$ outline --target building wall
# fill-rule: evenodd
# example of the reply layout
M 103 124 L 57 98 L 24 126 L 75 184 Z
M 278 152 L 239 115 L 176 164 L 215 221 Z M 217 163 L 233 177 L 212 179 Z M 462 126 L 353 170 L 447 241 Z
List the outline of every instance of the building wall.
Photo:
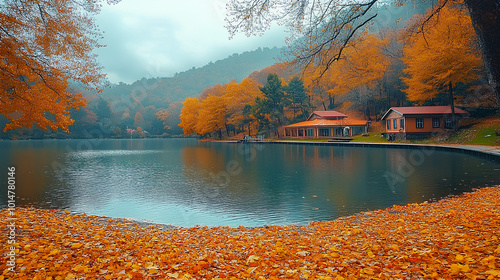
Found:
M 397 133 L 401 131 L 401 129 L 400 120 L 403 119 L 404 125 L 405 126 L 406 126 L 406 122 L 404 119 L 403 115 L 400 114 L 396 112 L 392 111 L 384 120 L 384 123 L 385 131 L 389 133 Z M 394 120 L 396 120 L 396 127 L 394 127 Z M 390 125 L 388 129 L 387 121 Z
M 424 123 L 424 127 L 422 128 L 416 128 L 417 117 L 412 117 L 407 117 L 406 119 L 408 124 L 406 130 L 407 133 L 429 133 L 441 131 L 445 129 L 444 117 L 440 116 L 434 116 L 436 117 L 429 116 L 423 117 L 425 116 L 421 117 L 418 117 L 419 118 L 423 119 Z M 435 118 L 439 120 L 439 127 L 435 128 L 433 126 L 433 119 Z
M 445 129 L 450 129 L 445 126 L 445 117 L 440 115 L 436 116 L 407 116 L 403 118 L 402 117 L 396 118 L 397 122 L 396 128 L 393 123 L 394 118 L 387 117 L 384 121 L 384 125 L 386 133 L 397 133 L 401 132 L 408 133 L 431 133 L 441 131 Z M 423 128 L 417 128 L 417 119 L 423 119 Z M 433 127 L 433 119 L 437 119 L 439 123 L 439 127 Z M 404 118 L 404 129 L 401 129 L 400 120 Z M 387 121 L 391 122 L 390 123 L 390 129 L 387 128 Z
M 306 138 L 321 138 L 342 137 L 343 127 L 332 127 L 309 127 L 289 128 L 285 128 L 285 136 L 289 137 Z M 349 136 L 351 136 L 368 132 L 367 126 L 350 126 Z M 329 135 L 325 136 L 320 136 L 320 129 L 324 129 L 328 130 Z M 310 132 L 313 132 L 313 135 L 310 135 Z M 299 132 L 302 131 L 302 133 Z

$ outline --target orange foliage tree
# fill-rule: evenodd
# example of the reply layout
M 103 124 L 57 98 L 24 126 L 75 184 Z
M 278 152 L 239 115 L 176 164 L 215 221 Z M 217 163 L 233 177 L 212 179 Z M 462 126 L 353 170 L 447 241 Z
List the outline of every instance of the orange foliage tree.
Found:
M 196 132 L 196 125 L 198 120 L 198 116 L 201 105 L 199 99 L 195 98 L 188 98 L 182 103 L 183 107 L 181 110 L 180 117 L 181 123 L 178 125 L 182 128 L 185 135 L 190 135 Z
M 68 80 L 78 81 L 93 89 L 98 88 L 104 77 L 92 51 L 95 47 L 99 47 L 97 40 L 101 37 L 92 17 L 99 11 L 101 1 L 71 0 L 7 0 L 0 3 L 0 113 L 10 121 L 5 127 L 4 131 L 22 127 L 31 127 L 34 122 L 39 128 L 46 130 L 48 128 L 55 130 L 61 128 L 67 132 L 69 127 L 74 121 L 69 116 L 70 109 L 74 108 L 78 109 L 86 103 L 81 94 L 72 94 L 67 91 Z
M 232 82 L 227 85 L 226 92 L 224 96 L 226 99 L 227 106 L 228 124 L 235 126 L 240 126 L 243 124 L 245 117 L 243 113 L 244 107 L 247 105 L 254 105 L 256 97 L 262 97 L 262 93 L 259 88 L 259 84 L 252 79 L 246 78 L 240 83 Z
M 219 137 L 222 137 L 222 131 L 226 130 L 227 134 L 231 129 L 236 130 L 236 127 L 242 127 L 248 124 L 244 114 L 244 109 L 246 105 L 255 105 L 255 98 L 263 96 L 259 88 L 259 84 L 250 78 L 246 78 L 240 83 L 233 81 L 227 84 L 210 87 L 203 90 L 198 99 L 194 98 L 187 98 L 183 104 L 183 108 L 180 115 L 181 123 L 178 125 L 183 128 L 184 134 L 188 135 L 196 132 L 197 134 L 204 135 L 215 132 L 219 133 Z
M 357 88 L 363 85 L 370 87 L 374 85 L 376 81 L 381 79 L 390 64 L 390 60 L 382 52 L 383 48 L 388 45 L 388 40 L 384 40 L 372 35 L 364 34 L 347 45 L 338 61 L 334 64 L 325 72 L 320 68 L 310 65 L 303 71 L 304 75 L 305 85 L 309 92 L 325 92 L 331 97 L 338 95 L 344 95 Z M 324 103 L 325 96 L 319 94 L 313 94 L 314 98 L 319 99 L 320 103 Z
M 411 37 L 403 49 L 404 56 L 403 61 L 406 65 L 405 73 L 409 76 L 401 78 L 407 87 L 405 91 L 409 100 L 414 101 L 424 101 L 434 98 L 439 92 L 448 91 L 452 94 L 452 90 L 457 84 L 472 82 L 478 78 L 476 73 L 483 62 L 476 44 L 476 35 L 469 15 L 461 9 L 444 6 L 440 12 L 439 17 L 432 17 L 426 24 L 427 28 Z
M 220 138 L 222 138 L 222 129 L 223 131 L 227 122 L 226 117 L 226 105 L 225 98 L 220 96 L 210 95 L 201 103 L 200 109 L 198 115 L 198 120 L 196 126 L 196 132 L 201 135 L 203 135 L 214 132 L 218 132 Z
M 163 128 L 166 129 L 170 129 L 170 128 L 166 123 L 166 122 L 170 116 L 170 114 L 167 110 L 163 109 L 161 110 L 160 110 L 155 114 L 156 118 L 162 122 L 163 124 Z
M 272 26 L 272 21 L 289 28 L 291 36 L 287 41 L 292 48 L 295 61 L 301 64 L 314 64 L 325 71 L 341 58 L 343 52 L 360 31 L 371 24 L 381 24 L 378 20 L 381 16 L 379 4 L 392 2 L 397 6 L 401 6 L 411 1 L 405 0 L 386 1 L 376 0 L 348 0 L 344 1 L 332 0 L 318 0 L 314 1 L 300 0 L 291 1 L 273 0 L 230 0 L 227 5 L 226 26 L 232 37 L 239 32 L 244 32 L 248 36 L 256 34 L 260 35 Z M 500 105 L 500 39 L 500 16 L 500 6 L 498 0 L 438 0 L 433 2 L 439 7 L 427 18 L 440 17 L 439 12 L 446 4 L 457 3 L 462 4 L 469 10 L 476 33 L 480 42 L 480 47 L 489 75 L 489 81 L 496 94 L 497 100 Z

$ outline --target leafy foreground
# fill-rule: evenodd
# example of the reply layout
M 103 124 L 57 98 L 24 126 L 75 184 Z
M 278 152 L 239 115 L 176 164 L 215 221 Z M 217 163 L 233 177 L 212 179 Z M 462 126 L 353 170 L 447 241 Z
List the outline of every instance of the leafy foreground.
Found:
M 145 226 L 125 220 L 85 215 L 73 215 L 68 212 L 20 208 L 16 210 L 17 239 L 18 244 L 16 276 L 7 270 L 5 253 L 0 264 L 1 279 L 228 279 L 361 279 L 498 279 L 500 275 L 500 187 L 484 188 L 458 197 L 447 198 L 435 203 L 413 204 L 359 214 L 326 222 L 315 222 L 302 226 L 268 226 L 253 228 L 206 227 L 176 228 L 155 225 Z M 2 245 L 6 244 L 8 210 L 0 211 Z

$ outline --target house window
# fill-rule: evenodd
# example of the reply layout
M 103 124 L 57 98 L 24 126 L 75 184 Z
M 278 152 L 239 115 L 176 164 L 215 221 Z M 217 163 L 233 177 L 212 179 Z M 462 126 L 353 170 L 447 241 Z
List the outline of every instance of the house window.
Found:
M 314 137 L 314 129 L 307 129 L 307 136 L 310 137 Z
M 343 132 L 342 134 L 342 129 L 340 128 L 336 128 L 335 134 L 337 135 L 335 136 L 342 136 Z
M 388 120 L 386 121 L 387 129 L 388 129 L 392 128 L 390 126 L 390 120 Z
M 452 118 L 445 118 L 445 128 L 453 128 L 453 122 Z
M 435 128 L 439 128 L 440 126 L 440 119 L 438 118 L 433 118 L 432 121 L 432 127 Z
M 393 128 L 396 129 L 397 129 L 397 119 L 394 119 L 393 122 Z
M 404 129 L 404 119 L 400 119 L 400 129 Z
M 330 136 L 330 129 L 326 128 L 322 128 L 320 129 L 319 130 L 319 136 L 326 137 Z
M 298 131 L 298 135 L 299 137 L 303 137 L 304 136 L 303 133 L 303 129 L 299 129 Z
M 424 128 L 424 119 L 422 118 L 416 118 L 416 128 Z

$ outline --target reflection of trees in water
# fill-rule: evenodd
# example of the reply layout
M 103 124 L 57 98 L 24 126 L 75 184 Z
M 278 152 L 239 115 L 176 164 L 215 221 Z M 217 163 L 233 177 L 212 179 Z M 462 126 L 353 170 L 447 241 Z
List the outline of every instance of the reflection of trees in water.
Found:
M 300 179 L 304 194 L 309 197 L 314 194 L 317 198 L 306 198 L 306 201 L 317 208 L 324 209 L 334 216 L 355 212 L 352 208 L 357 208 L 360 204 L 365 203 L 366 195 L 369 195 L 369 190 L 365 189 L 369 174 L 366 171 L 370 162 L 366 160 L 368 153 L 362 149 L 358 149 L 339 147 L 328 147 L 297 145 L 298 146 L 288 146 L 285 152 L 285 164 L 294 165 L 298 162 L 302 162 L 299 168 L 303 170 L 296 176 Z
M 16 166 L 16 195 L 18 198 L 16 202 L 18 206 L 25 206 L 34 204 L 35 206 L 47 208 L 50 207 L 63 208 L 67 208 L 70 204 L 62 194 L 49 202 L 42 198 L 55 191 L 54 184 L 53 169 L 52 167 L 53 163 L 58 161 L 57 148 L 53 145 L 39 147 L 39 143 L 33 143 L 33 145 L 28 145 L 22 149 L 16 148 L 11 153 L 12 157 L 9 165 Z M 40 201 L 45 201 L 45 203 L 40 203 Z
M 53 203 L 40 206 L 63 209 L 77 206 L 87 209 L 104 209 L 128 200 L 135 204 L 124 210 L 129 211 L 141 203 L 151 211 L 155 211 L 155 207 L 167 205 L 176 209 L 198 209 L 194 212 L 229 213 L 266 220 L 266 216 L 289 222 L 330 218 L 393 205 L 421 201 L 463 191 L 498 178 L 494 170 L 500 166 L 477 157 L 454 153 L 438 152 L 423 156 L 413 150 L 401 149 L 270 144 L 231 144 L 203 143 L 163 142 L 159 140 L 114 140 L 93 150 L 77 150 L 76 145 L 80 141 L 69 141 L 39 142 L 9 147 L 0 163 L 16 166 L 18 195 L 32 201 Z M 387 172 L 393 172 L 402 178 L 394 187 L 394 194 L 385 176 Z
M 248 196 L 253 194 L 255 189 L 255 179 L 251 176 L 244 176 L 244 166 L 242 165 L 243 159 L 234 149 L 229 149 L 234 147 L 221 147 L 217 148 L 211 147 L 201 147 L 184 147 L 182 150 L 183 174 L 188 182 L 189 191 L 196 196 L 207 196 L 199 199 L 202 200 L 211 200 L 217 203 L 223 200 L 228 200 L 224 203 L 234 204 Z

